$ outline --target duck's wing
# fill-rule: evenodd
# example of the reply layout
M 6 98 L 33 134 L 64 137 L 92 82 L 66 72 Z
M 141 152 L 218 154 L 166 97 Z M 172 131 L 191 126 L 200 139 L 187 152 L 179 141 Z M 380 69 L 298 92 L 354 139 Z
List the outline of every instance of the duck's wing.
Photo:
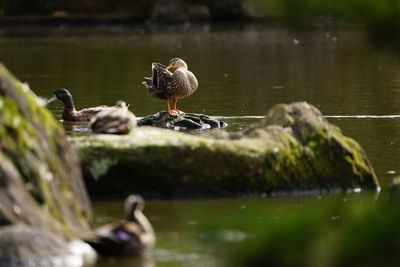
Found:
M 143 245 L 141 244 L 140 237 L 141 233 L 140 229 L 137 225 L 133 223 L 122 222 L 117 224 L 106 225 L 96 229 L 95 232 L 95 237 L 90 239 L 84 240 L 88 243 L 98 252 L 103 255 L 121 255 L 125 254 L 132 255 L 138 255 L 142 253 L 144 249 Z
M 141 83 L 144 84 L 147 88 L 151 89 L 149 88 L 157 87 L 158 82 L 157 75 L 159 69 L 164 69 L 166 68 L 163 64 L 159 63 L 152 63 L 152 76 L 150 77 L 144 77 L 145 80 Z
M 187 74 L 188 80 L 190 84 L 192 91 L 195 91 L 198 87 L 199 84 L 197 79 L 195 75 L 190 71 L 187 71 Z
M 97 114 L 103 111 L 106 111 L 113 110 L 117 107 L 111 106 L 96 106 L 98 107 L 93 107 L 87 108 L 77 111 L 77 117 L 78 115 L 81 119 L 81 121 L 85 121 L 88 122 Z
M 168 90 L 172 81 L 172 73 L 168 70 L 166 69 L 165 65 L 164 65 L 160 63 L 153 63 L 152 66 L 152 77 L 145 77 L 145 81 L 143 83 L 148 89 L 149 91 L 152 95 L 161 99 L 167 99 L 169 94 Z
M 187 70 L 178 69 L 177 68 L 172 75 L 172 79 L 169 85 L 169 90 L 168 90 L 170 97 L 170 98 L 174 98 L 179 99 L 184 98 L 190 95 L 196 90 L 198 86 L 198 82 L 196 78 L 193 73 Z

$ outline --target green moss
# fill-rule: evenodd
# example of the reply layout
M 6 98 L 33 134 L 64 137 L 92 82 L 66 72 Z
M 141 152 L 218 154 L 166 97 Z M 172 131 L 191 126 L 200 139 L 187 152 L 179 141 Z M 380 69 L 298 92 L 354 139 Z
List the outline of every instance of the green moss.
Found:
M 9 98 L 0 96 L 1 105 L 0 112 L 2 115 L 0 118 L 0 132 L 1 148 L 10 158 L 21 172 L 21 176 L 25 182 L 34 185 L 34 189 L 29 191 L 34 199 L 44 210 L 48 210 L 58 221 L 64 221 L 58 211 L 59 209 L 51 198 L 55 197 L 51 193 L 48 182 L 46 178 L 49 174 L 45 165 L 44 160 L 38 140 L 38 134 L 27 119 L 21 115 L 15 102 Z M 41 179 L 35 179 L 39 173 Z M 65 233 L 71 234 L 69 230 Z M 33 117 L 37 113 L 32 113 Z
M 352 152 L 352 156 L 347 158 L 348 162 L 352 164 L 353 168 L 354 171 L 360 173 L 360 174 L 365 173 L 367 173 L 369 168 L 368 165 L 368 161 L 366 161 L 365 156 L 361 151 L 360 148 L 359 144 L 354 141 L 353 139 L 346 137 L 343 136 L 342 139 Z
M 83 229 L 87 229 L 87 221 L 90 215 L 90 209 L 85 191 L 75 185 L 81 178 L 79 170 L 75 164 L 77 164 L 76 158 L 65 138 L 62 128 L 53 117 L 50 112 L 39 103 L 40 101 L 29 88 L 28 86 L 18 81 L 5 67 L 0 64 L 0 148 L 4 155 L 12 161 L 24 182 L 31 189 L 27 190 L 31 195 L 36 205 L 46 214 L 49 229 L 57 232 L 61 229 L 63 234 L 70 237 L 75 237 L 79 232 L 83 233 Z
M 31 173 L 29 169 L 25 168 L 26 163 L 24 159 L 20 154 L 22 153 L 27 156 L 36 157 L 35 152 L 38 148 L 38 144 L 34 141 L 37 135 L 33 128 L 25 118 L 19 115 L 18 107 L 12 99 L 0 96 L 0 113 L 2 114 L 0 117 L 0 134 L 1 146 L 3 150 L 7 151 L 12 159 L 24 173 L 24 177 L 28 182 L 28 178 Z
M 113 160 L 109 158 L 103 158 L 96 160 L 92 161 L 91 166 L 90 164 L 89 169 L 92 175 L 96 180 L 100 177 L 106 174 L 111 166 L 116 165 L 114 164 L 118 161 L 117 160 Z

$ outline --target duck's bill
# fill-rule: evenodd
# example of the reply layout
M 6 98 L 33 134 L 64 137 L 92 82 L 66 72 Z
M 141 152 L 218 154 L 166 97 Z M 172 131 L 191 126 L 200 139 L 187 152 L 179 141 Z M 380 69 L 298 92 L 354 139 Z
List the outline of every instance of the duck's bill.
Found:
M 174 67 L 171 65 L 169 65 L 165 68 L 168 70 L 172 69 Z
M 54 95 L 47 101 L 47 105 L 55 101 L 56 99 L 57 101 L 57 99 L 56 95 Z

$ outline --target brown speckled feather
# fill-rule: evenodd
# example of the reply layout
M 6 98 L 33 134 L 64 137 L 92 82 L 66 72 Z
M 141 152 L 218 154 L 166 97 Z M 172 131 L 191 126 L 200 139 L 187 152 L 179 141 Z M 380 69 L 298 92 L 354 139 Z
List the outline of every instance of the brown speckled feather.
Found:
M 168 87 L 172 80 L 172 73 L 166 69 L 166 68 L 163 64 L 159 63 L 153 63 L 152 66 L 152 77 L 145 77 L 145 81 L 143 83 L 148 89 L 149 91 L 152 95 L 161 99 L 169 99 L 168 88 Z
M 90 127 L 94 133 L 116 134 L 126 134 L 130 132 L 136 125 L 136 119 L 134 115 L 128 110 L 126 106 L 125 107 L 121 107 L 111 110 L 102 111 L 97 114 L 92 118 Z
M 88 122 L 98 113 L 105 110 L 112 110 L 116 107 L 100 106 L 99 107 L 95 107 L 87 108 L 77 111 L 76 110 L 64 109 L 62 116 L 62 119 L 66 121 L 83 122 Z

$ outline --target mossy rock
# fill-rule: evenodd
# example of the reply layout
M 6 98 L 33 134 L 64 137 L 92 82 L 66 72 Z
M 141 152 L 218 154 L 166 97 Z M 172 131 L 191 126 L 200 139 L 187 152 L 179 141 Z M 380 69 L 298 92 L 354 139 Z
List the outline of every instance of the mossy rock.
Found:
M 84 237 L 90 229 L 88 223 L 92 215 L 91 207 L 83 181 L 76 153 L 68 142 L 62 128 L 47 109 L 41 105 L 40 101 L 29 88 L 26 84 L 20 82 L 0 64 L 0 201 L 0 221 L 2 226 L 18 224 L 27 225 L 38 229 L 66 240 Z M 0 238 L 0 245 L 3 244 L 4 239 Z
M 290 105 L 278 105 L 272 109 L 265 119 L 239 133 L 220 132 L 206 136 L 199 136 L 151 127 L 138 127 L 127 136 L 114 136 L 98 135 L 71 137 L 71 142 L 76 146 L 90 193 L 103 196 L 118 195 L 134 192 L 150 196 L 159 196 L 164 197 L 208 195 L 221 196 L 249 193 L 265 193 L 269 194 L 316 190 L 353 190 L 360 187 L 375 190 L 379 188 L 378 180 L 363 150 L 356 141 L 343 135 L 338 128 L 329 124 L 316 108 L 306 103 L 295 103 Z

